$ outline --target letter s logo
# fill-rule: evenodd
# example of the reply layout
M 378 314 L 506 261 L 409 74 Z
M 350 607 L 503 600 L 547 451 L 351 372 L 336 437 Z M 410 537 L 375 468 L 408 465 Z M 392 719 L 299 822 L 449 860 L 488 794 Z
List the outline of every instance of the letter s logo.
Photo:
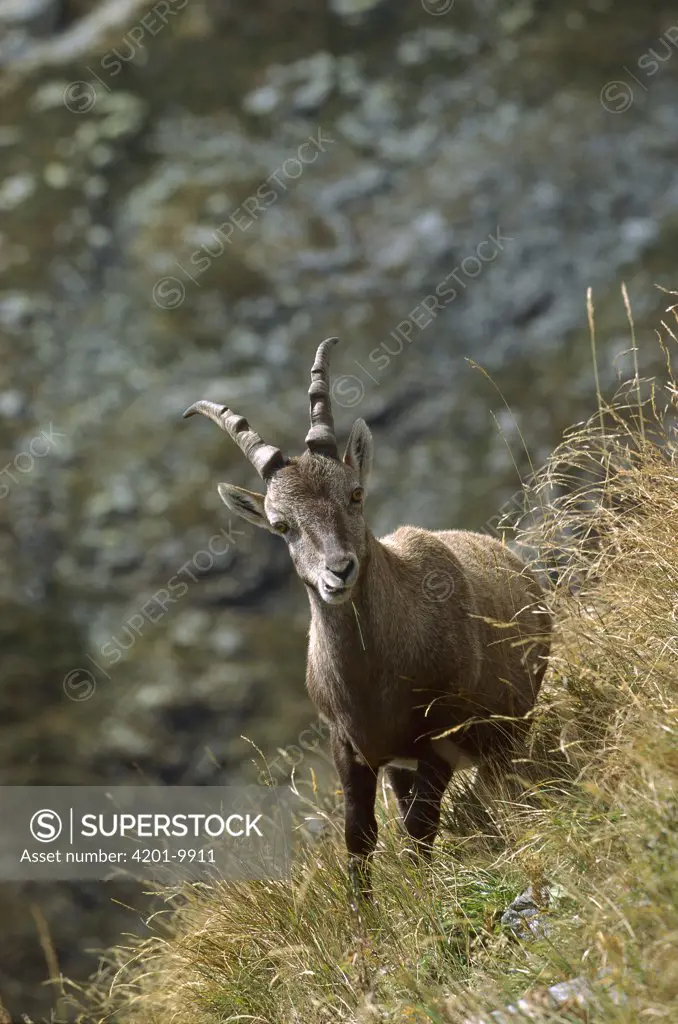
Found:
M 30 832 L 35 839 L 41 842 L 51 842 L 57 839 L 61 833 L 63 825 L 60 817 L 55 811 L 48 809 L 44 809 L 39 811 L 35 812 L 30 821 Z

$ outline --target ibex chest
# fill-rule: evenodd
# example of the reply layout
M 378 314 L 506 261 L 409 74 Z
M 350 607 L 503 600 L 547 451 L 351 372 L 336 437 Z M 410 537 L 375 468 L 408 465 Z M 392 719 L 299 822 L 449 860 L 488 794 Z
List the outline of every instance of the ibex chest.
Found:
M 355 748 L 371 763 L 382 762 L 397 756 L 408 757 L 414 740 L 412 708 L 413 701 L 412 684 L 407 678 L 400 678 L 391 666 L 375 665 L 370 658 L 343 658 L 340 664 L 308 659 L 307 684 L 310 696 L 317 708 L 330 722 L 339 727 Z

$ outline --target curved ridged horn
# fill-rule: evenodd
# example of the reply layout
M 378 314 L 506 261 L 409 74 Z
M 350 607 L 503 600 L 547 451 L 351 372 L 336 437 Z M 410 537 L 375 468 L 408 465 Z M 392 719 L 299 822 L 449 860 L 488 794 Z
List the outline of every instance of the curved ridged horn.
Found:
M 267 479 L 276 469 L 280 468 L 286 463 L 279 448 L 265 444 L 259 434 L 251 429 L 247 420 L 235 413 L 229 408 L 207 400 L 200 400 L 191 405 L 183 414 L 184 419 L 199 413 L 210 419 L 227 432 L 240 448 L 262 478 Z
M 310 450 L 335 458 L 339 458 L 332 414 L 329 380 L 329 360 L 331 348 L 338 342 L 337 336 L 323 340 L 318 347 L 311 371 L 311 384 L 308 392 L 310 400 L 310 415 L 311 427 L 304 440 Z

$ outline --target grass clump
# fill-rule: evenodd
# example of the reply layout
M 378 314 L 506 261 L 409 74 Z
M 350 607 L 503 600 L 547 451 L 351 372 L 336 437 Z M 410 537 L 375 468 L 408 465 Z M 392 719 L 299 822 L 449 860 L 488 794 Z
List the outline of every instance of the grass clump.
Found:
M 517 534 L 549 574 L 557 623 L 554 650 L 532 732 L 532 762 L 525 765 L 526 795 L 500 799 L 491 811 L 491 828 L 444 831 L 429 870 L 409 866 L 390 796 L 382 790 L 380 840 L 375 862 L 376 906 L 358 915 L 348 904 L 339 808 L 333 795 L 315 803 L 312 813 L 328 822 L 323 839 L 300 846 L 292 882 L 193 884 L 162 894 L 166 907 L 152 922 L 153 935 L 112 952 L 89 991 L 78 996 L 83 1020 L 124 1024 L 224 1024 L 235 1020 L 266 1024 L 364 1024 L 380 1022 L 449 1024 L 503 1019 L 489 1014 L 523 998 L 523 1012 L 542 1022 L 678 1021 L 678 453 L 673 422 L 677 390 L 671 375 L 663 382 L 633 380 L 587 422 L 573 427 L 529 488 L 531 510 Z M 519 937 L 500 924 L 501 911 L 530 883 L 542 897 L 547 932 Z M 572 978 L 583 979 L 587 995 L 566 994 L 556 1008 L 547 987 Z

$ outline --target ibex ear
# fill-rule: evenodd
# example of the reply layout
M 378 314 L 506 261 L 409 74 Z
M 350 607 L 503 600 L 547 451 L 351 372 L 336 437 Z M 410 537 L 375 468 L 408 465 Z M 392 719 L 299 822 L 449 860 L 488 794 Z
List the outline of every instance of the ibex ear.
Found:
M 371 471 L 373 452 L 373 441 L 371 432 L 363 419 L 357 419 L 354 423 L 350 433 L 343 459 L 344 463 L 354 469 L 358 475 L 361 485 L 366 486 Z
M 217 488 L 219 495 L 229 509 L 236 514 L 257 526 L 266 528 L 273 532 L 266 516 L 264 506 L 265 498 L 263 494 L 256 493 L 237 486 L 225 483 L 219 483 Z

